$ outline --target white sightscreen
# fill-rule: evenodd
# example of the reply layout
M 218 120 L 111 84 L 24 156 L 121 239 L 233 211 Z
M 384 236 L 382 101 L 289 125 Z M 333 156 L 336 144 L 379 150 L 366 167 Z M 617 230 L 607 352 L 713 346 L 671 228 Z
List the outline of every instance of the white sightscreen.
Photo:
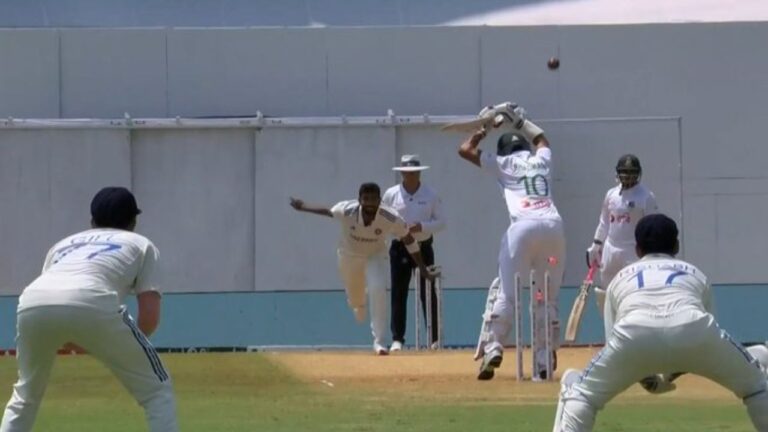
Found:
M 192 130 L 146 131 L 134 132 L 132 150 L 132 168 L 134 190 L 144 213 L 140 218 L 139 231 L 148 235 L 159 248 L 165 276 L 165 291 L 245 291 L 253 289 L 253 136 L 251 130 L 237 130 Z
M 329 218 L 294 211 L 289 205 L 289 196 L 299 197 L 310 203 L 330 207 L 338 201 L 356 198 L 359 184 L 370 181 L 377 182 L 383 191 L 393 180 L 391 168 L 395 160 L 394 144 L 395 136 L 394 128 L 368 127 L 364 128 L 324 128 L 266 129 L 256 134 L 255 200 L 256 204 L 255 238 L 256 244 L 255 269 L 256 290 L 274 290 L 343 289 L 336 270 L 336 244 L 340 229 L 339 223 Z
M 486 287 L 496 272 L 499 239 L 509 222 L 496 181 L 457 156 L 456 149 L 464 135 L 441 132 L 435 125 L 401 126 L 370 124 L 362 126 L 244 129 L 44 130 L 0 130 L 0 199 L 7 204 L 0 208 L 0 235 L 7 246 L 0 262 L 1 293 L 16 293 L 38 273 L 46 248 L 64 235 L 88 227 L 88 202 L 99 187 L 112 184 L 132 186 L 143 212 L 137 230 L 152 239 L 160 249 L 167 292 L 307 290 L 341 289 L 336 267 L 335 249 L 340 226 L 332 219 L 296 212 L 287 205 L 290 195 L 329 207 L 339 200 L 356 198 L 359 184 L 368 181 L 378 182 L 383 190 L 401 181 L 392 168 L 403 153 L 418 153 L 430 169 L 423 174 L 423 181 L 438 191 L 443 201 L 448 227 L 435 238 L 437 261 L 444 266 L 445 287 Z M 614 166 L 618 156 L 629 151 L 640 156 L 644 169 L 644 182 L 655 191 L 662 211 L 682 222 L 679 123 L 677 119 L 540 121 L 553 146 L 555 167 L 554 196 L 565 222 L 567 240 L 566 285 L 576 285 L 585 274 L 584 251 L 593 237 L 602 198 L 614 182 Z M 731 195 L 710 200 L 710 195 L 691 197 L 692 206 L 701 209 L 702 217 L 713 217 L 718 230 L 741 243 L 749 243 L 735 228 L 729 231 L 719 224 L 725 208 L 738 207 L 741 198 Z M 694 237 L 689 245 L 698 253 L 707 249 L 707 235 Z M 482 148 L 494 152 L 498 132 L 488 137 Z M 731 220 L 749 223 L 749 215 L 737 214 Z
M 103 186 L 130 186 L 130 166 L 129 133 L 124 130 L 84 130 L 0 130 L 0 203 L 0 236 L 3 246 L 0 253 L 0 294 L 17 294 L 40 273 L 47 250 L 56 242 L 67 235 L 90 228 L 90 199 Z

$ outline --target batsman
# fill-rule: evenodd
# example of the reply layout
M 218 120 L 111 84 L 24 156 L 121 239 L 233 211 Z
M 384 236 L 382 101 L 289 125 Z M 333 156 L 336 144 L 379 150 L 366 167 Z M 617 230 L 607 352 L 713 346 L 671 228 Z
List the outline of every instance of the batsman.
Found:
M 551 189 L 552 175 L 551 166 L 552 152 L 542 129 L 526 118 L 525 111 L 515 104 L 507 102 L 481 110 L 478 119 L 492 118 L 492 127 L 504 126 L 513 131 L 502 135 L 497 144 L 496 154 L 483 151 L 477 147 L 486 135 L 486 126 L 482 127 L 461 144 L 458 153 L 464 159 L 479 167 L 501 186 L 510 217 L 510 225 L 502 237 L 498 260 L 500 288 L 488 312 L 478 349 L 483 357 L 478 376 L 481 381 L 493 378 L 495 368 L 499 367 L 503 358 L 503 346 L 514 324 L 515 308 L 515 274 L 528 275 L 531 269 L 536 272 L 531 292 L 543 292 L 546 272 L 550 274 L 548 306 L 551 317 L 558 317 L 557 297 L 562 280 L 565 250 L 565 240 L 562 220 L 552 198 Z M 558 318 L 545 322 L 544 301 L 536 305 L 536 363 L 533 367 L 533 374 L 540 379 L 547 379 L 547 364 L 556 365 L 556 351 L 559 339 L 559 323 Z M 553 343 L 551 352 L 546 349 L 546 332 Z

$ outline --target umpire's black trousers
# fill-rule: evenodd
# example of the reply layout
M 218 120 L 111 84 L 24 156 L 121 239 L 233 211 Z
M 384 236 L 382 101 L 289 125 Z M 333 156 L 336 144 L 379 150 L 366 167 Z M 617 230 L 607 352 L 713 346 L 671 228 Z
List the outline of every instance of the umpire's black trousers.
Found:
M 391 330 L 394 341 L 405 342 L 406 323 L 408 314 L 408 293 L 413 269 L 417 267 L 402 241 L 393 240 L 389 251 L 390 257 L 391 279 Z M 426 266 L 434 265 L 434 253 L 432 245 L 432 238 L 419 243 L 421 255 Z M 439 324 L 437 318 L 437 298 L 433 288 L 431 298 L 433 324 L 430 344 L 436 342 L 439 334 Z M 419 284 L 420 300 L 422 315 L 426 317 L 425 298 L 425 280 L 422 276 Z

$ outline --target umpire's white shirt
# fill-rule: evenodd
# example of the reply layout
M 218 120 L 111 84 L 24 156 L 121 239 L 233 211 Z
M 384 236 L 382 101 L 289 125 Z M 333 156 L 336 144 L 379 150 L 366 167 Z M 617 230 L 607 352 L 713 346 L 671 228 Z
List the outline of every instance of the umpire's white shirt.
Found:
M 422 183 L 414 194 L 409 194 L 401 184 L 390 187 L 384 194 L 382 200 L 382 204 L 395 210 L 404 220 L 410 226 L 420 223 L 422 227 L 421 232 L 416 232 L 412 234 L 415 239 L 420 242 L 430 239 L 432 235 L 442 230 L 445 226 L 445 221 L 442 209 L 442 204 L 440 198 L 433 189 Z
M 40 276 L 25 288 L 19 300 L 19 311 L 39 306 L 58 305 L 84 306 L 117 311 L 127 294 L 139 294 L 146 291 L 160 291 L 154 270 L 159 252 L 149 239 L 136 233 L 123 230 L 98 228 L 85 231 L 68 237 L 55 244 L 48 253 Z
M 363 221 L 361 207 L 357 200 L 340 201 L 330 209 L 334 218 L 341 222 L 342 228 L 338 247 L 341 252 L 352 255 L 371 256 L 386 251 L 386 241 L 390 235 L 400 239 L 408 234 L 408 229 L 404 220 L 392 209 L 385 206 L 380 206 L 374 219 L 367 227 Z
M 666 318 L 683 309 L 693 309 L 706 313 L 712 313 L 712 292 L 706 276 L 697 268 L 691 264 L 664 254 L 650 254 L 621 270 L 607 288 L 607 300 L 604 307 L 605 318 L 606 341 L 610 338 L 615 323 L 636 312 L 641 312 L 644 317 L 648 317 L 648 326 L 661 322 L 667 325 L 669 321 L 662 321 L 656 318 Z

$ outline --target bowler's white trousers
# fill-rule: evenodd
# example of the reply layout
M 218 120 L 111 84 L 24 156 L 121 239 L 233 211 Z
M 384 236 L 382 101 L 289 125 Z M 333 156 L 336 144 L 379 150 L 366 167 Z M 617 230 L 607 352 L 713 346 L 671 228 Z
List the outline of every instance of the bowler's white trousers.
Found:
M 383 345 L 387 344 L 389 309 L 389 298 L 387 294 L 387 287 L 389 283 L 389 258 L 387 250 L 370 256 L 350 254 L 341 249 L 337 249 L 339 274 L 345 286 L 348 304 L 353 309 L 366 307 L 366 297 L 370 297 L 370 310 L 371 328 L 374 342 Z
M 592 360 L 575 383 L 563 385 L 555 421 L 554 432 L 592 432 L 597 411 L 614 397 L 643 378 L 659 373 L 688 372 L 708 378 L 730 390 L 745 403 L 750 418 L 759 432 L 768 432 L 768 382 L 756 360 L 739 344 L 732 340 L 726 332 L 720 329 L 712 315 L 692 307 L 679 310 L 666 316 L 660 316 L 644 311 L 636 311 L 626 316 L 616 323 L 605 347 Z
M 178 432 L 174 397 L 170 378 L 155 350 L 125 310 L 108 312 L 94 308 L 71 306 L 40 306 L 19 311 L 17 315 L 17 358 L 19 377 L 3 415 L 0 432 L 24 432 L 32 430 L 36 415 L 44 394 L 58 349 L 68 342 L 74 343 L 80 346 L 110 369 L 144 409 L 150 432 Z

